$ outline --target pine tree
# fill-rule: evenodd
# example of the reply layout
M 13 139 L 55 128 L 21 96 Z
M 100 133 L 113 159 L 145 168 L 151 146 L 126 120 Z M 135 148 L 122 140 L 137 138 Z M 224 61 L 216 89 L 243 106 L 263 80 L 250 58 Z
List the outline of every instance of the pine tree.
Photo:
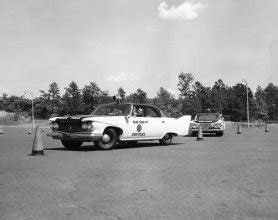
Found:
M 73 80 L 66 89 L 65 87 L 65 93 L 63 97 L 63 108 L 64 114 L 71 114 L 69 115 L 79 114 L 83 112 L 83 105 L 81 93 L 79 88 L 78 87 L 78 86 Z

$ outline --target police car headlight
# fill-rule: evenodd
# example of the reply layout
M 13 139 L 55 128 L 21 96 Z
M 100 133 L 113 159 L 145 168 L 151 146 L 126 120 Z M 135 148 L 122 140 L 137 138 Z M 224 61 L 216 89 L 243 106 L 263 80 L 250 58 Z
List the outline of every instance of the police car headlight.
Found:
M 193 123 L 191 123 L 191 128 L 194 129 L 199 128 L 199 124 Z
M 58 130 L 59 128 L 59 124 L 56 122 L 51 122 L 50 124 L 50 128 L 53 130 Z
M 83 122 L 82 125 L 82 130 L 86 131 L 93 130 L 93 123 L 91 122 Z

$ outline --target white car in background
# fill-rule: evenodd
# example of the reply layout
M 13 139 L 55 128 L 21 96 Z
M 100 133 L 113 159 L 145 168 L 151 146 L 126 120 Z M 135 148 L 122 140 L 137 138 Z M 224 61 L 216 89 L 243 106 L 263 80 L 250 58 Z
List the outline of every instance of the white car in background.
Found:
M 210 113 L 197 113 L 194 119 L 194 120 L 191 121 L 190 127 L 190 131 L 192 136 L 197 136 L 199 128 L 200 125 L 203 133 L 215 134 L 218 136 L 222 136 L 224 133 L 226 127 L 225 122 L 223 116 L 219 113 L 214 113 L 208 112 Z
M 52 122 L 50 124 L 51 132 L 46 134 L 54 139 L 62 140 L 61 141 L 65 148 L 72 150 L 78 150 L 83 142 L 92 142 L 99 147 L 106 150 L 111 149 L 115 146 L 117 142 L 127 142 L 135 144 L 139 141 L 152 140 L 159 140 L 162 145 L 170 145 L 172 141 L 173 136 L 182 135 L 189 135 L 189 130 L 191 115 L 183 116 L 177 119 L 166 117 L 156 106 L 145 104 L 123 103 L 112 103 L 99 106 L 91 115 L 55 117 L 48 119 Z

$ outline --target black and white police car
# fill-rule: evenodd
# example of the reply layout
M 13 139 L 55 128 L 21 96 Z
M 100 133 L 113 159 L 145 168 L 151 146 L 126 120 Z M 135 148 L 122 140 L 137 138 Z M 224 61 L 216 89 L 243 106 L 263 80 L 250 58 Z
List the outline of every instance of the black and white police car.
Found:
M 111 149 L 119 142 L 128 142 L 136 144 L 137 141 L 154 140 L 159 140 L 160 143 L 164 145 L 171 145 L 173 136 L 182 135 L 189 135 L 189 129 L 191 117 L 190 115 L 186 115 L 179 118 L 179 119 L 166 117 L 157 107 L 147 104 L 123 103 L 116 102 L 114 103 L 101 105 L 94 110 L 91 115 L 55 117 L 48 119 L 52 122 L 50 124 L 51 132 L 46 134 L 54 139 L 62 140 L 61 141 L 65 148 L 72 150 L 78 150 L 83 142 L 92 142 L 99 147 L 106 150 Z

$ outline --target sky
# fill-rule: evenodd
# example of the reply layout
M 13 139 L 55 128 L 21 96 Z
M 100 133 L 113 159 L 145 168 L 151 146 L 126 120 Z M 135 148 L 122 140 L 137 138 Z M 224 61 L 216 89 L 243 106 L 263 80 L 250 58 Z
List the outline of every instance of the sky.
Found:
M 190 72 L 195 76 L 195 80 L 206 86 L 213 86 L 214 82 L 221 78 L 229 87 L 241 82 L 244 78 L 254 93 L 258 85 L 264 87 L 269 83 L 278 84 L 278 0 L 198 0 L 194 1 L 168 0 L 61 0 L 0 0 L 0 94 L 5 93 L 12 95 L 23 95 L 26 90 L 32 93 L 36 96 L 40 95 L 39 90 L 46 90 L 53 81 L 57 82 L 61 92 L 74 80 L 80 89 L 94 81 L 103 90 L 107 90 L 114 96 L 120 86 L 129 94 L 140 88 L 147 92 L 148 97 L 154 97 L 161 86 L 174 94 L 178 94 L 178 74 Z

